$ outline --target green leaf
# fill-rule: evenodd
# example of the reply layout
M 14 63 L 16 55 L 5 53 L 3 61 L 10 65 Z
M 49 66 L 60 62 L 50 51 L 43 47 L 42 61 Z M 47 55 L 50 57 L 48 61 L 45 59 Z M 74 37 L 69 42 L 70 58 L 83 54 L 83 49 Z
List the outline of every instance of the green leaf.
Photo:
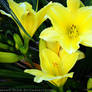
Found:
M 23 83 L 19 83 L 14 81 L 3 81 L 5 82 L 0 82 L 0 87 L 15 87 L 17 85 L 21 85 Z
M 36 10 L 36 6 L 37 2 L 36 0 L 32 0 L 33 5 L 33 9 Z
M 20 79 L 24 78 L 31 79 L 34 77 L 28 74 L 23 72 L 19 72 L 8 70 L 0 69 L 0 77 L 7 78 L 19 78 L 17 79 L 22 78 Z
M 88 4 L 88 6 L 92 5 L 92 0 L 85 0 L 85 5 L 87 6 Z

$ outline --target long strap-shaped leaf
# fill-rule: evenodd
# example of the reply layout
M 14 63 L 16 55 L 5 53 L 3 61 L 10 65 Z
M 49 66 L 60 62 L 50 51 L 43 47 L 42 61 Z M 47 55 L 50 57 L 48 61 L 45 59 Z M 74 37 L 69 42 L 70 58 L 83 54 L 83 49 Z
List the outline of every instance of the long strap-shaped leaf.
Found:
M 5 0 L 0 0 L 0 2 L 5 9 L 10 13 L 13 18 L 17 23 L 26 35 L 33 41 L 35 40 L 26 32 L 25 28 L 24 28 L 19 20 L 13 11 L 9 8 L 7 2 L 6 4 Z

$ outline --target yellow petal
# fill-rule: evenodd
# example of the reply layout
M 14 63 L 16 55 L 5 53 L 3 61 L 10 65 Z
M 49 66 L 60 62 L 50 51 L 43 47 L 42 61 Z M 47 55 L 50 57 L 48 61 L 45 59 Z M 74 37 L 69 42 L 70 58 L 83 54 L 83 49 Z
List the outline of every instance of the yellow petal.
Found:
M 47 42 L 41 39 L 40 40 L 39 45 L 39 49 L 40 53 L 43 49 L 47 48 L 51 50 L 57 54 L 58 55 L 60 47 L 60 44 L 57 42 Z
M 87 32 L 86 31 L 83 35 L 82 33 L 81 40 L 81 44 L 86 45 L 84 46 L 92 47 L 92 30 L 91 30 Z
M 40 55 L 39 53 L 40 57 L 40 64 L 43 71 L 48 72 L 51 74 L 55 73 L 53 74 L 57 75 L 62 74 L 61 71 L 62 73 L 61 69 L 62 69 L 60 65 L 61 65 L 61 64 L 60 60 L 58 56 L 60 46 L 58 43 L 56 46 L 56 43 L 52 45 L 54 45 L 53 47 L 49 41 L 49 43 L 42 40 L 40 40 L 39 49 L 39 51 Z M 54 69 L 55 72 L 53 72 L 53 67 Z
M 31 74 L 35 76 L 34 81 L 35 82 L 39 83 L 43 81 L 45 78 L 45 80 L 49 80 L 52 79 L 53 76 L 51 75 L 47 75 L 47 74 L 42 72 L 42 71 L 34 69 L 26 69 L 24 72 Z
M 36 14 L 37 23 L 37 27 L 39 27 L 41 23 L 45 21 L 47 19 L 46 16 L 47 12 L 53 4 L 52 3 L 51 1 L 50 3 L 49 3 L 38 11 Z
M 92 25 L 92 21 L 91 23 L 92 19 L 92 6 L 85 6 L 87 7 L 82 7 L 78 9 L 77 14 L 75 20 L 76 22 L 75 23 L 80 26 L 81 30 L 80 28 L 80 31 L 83 29 L 87 30 L 85 29 L 89 27 L 87 26 L 91 26 Z M 89 25 L 90 23 L 91 25 Z
M 58 86 L 63 86 L 65 83 L 68 77 L 71 78 L 73 77 L 73 72 L 66 74 L 61 76 L 61 79 L 59 79 L 51 80 L 50 82 L 54 85 L 60 87 Z
M 60 55 L 60 59 L 62 64 L 62 66 L 61 66 L 63 71 L 61 72 L 64 74 L 68 73 L 73 67 L 75 64 L 78 58 L 79 53 L 77 52 L 70 54 L 63 50 L 61 50 L 59 54 Z
M 32 8 L 31 8 L 31 11 L 29 11 L 21 16 L 21 22 L 23 25 L 25 27 L 26 31 L 31 35 L 31 38 L 32 37 L 37 29 L 37 24 L 36 21 L 38 20 L 36 19 L 36 15 Z M 34 13 L 33 12 L 34 12 Z
M 60 79 L 62 77 L 60 76 L 56 76 L 56 77 L 52 75 L 48 74 L 45 73 L 39 70 L 33 69 L 26 69 L 24 72 L 34 75 L 35 75 L 34 82 L 40 83 L 41 82 L 44 80 L 47 81 L 56 79 Z M 72 75 L 66 75 L 70 77 Z M 64 77 L 66 77 L 65 75 Z
M 12 0 L 7 0 L 9 4 L 9 6 L 18 18 L 19 20 L 21 16 L 22 15 L 23 15 L 25 11 L 25 4 L 23 3 L 18 4 Z
M 75 38 L 71 38 L 67 37 L 67 35 L 60 41 L 59 41 L 62 47 L 66 52 L 71 53 L 76 52 L 74 51 L 78 50 L 80 41 L 80 38 L 79 37 Z M 61 34 L 61 36 L 62 36 L 62 35 Z
M 76 12 L 76 11 L 80 6 L 80 0 L 67 0 L 67 6 L 72 12 Z
M 57 31 L 63 32 L 61 31 L 65 30 L 66 25 L 70 24 L 68 23 L 71 22 L 72 18 L 72 16 L 68 10 L 67 8 L 66 8 L 62 5 L 58 3 L 53 3 L 53 6 L 49 9 L 47 13 L 47 17 L 51 20 L 52 23 L 54 28 L 55 28 L 55 31 L 57 28 Z M 59 27 L 61 29 L 58 30 Z M 71 18 L 71 19 L 70 20 L 70 18 Z
M 85 58 L 85 54 L 82 52 L 78 50 L 77 52 L 79 53 L 78 58 L 78 60 L 84 59 Z
M 80 25 L 79 31 L 81 39 L 81 44 L 85 45 L 86 46 L 92 47 L 92 43 L 91 39 L 92 33 L 92 7 L 91 6 L 89 7 L 81 7 L 83 8 L 79 9 L 79 13 L 78 11 L 79 15 L 76 20 L 77 20 L 77 24 L 79 21 Z M 82 22 L 81 23 L 81 21 L 82 21 Z
M 26 69 L 24 72 L 37 76 L 38 75 L 40 76 L 44 73 L 42 71 L 35 69 Z
M 24 72 L 31 74 L 35 76 L 34 81 L 35 82 L 39 83 L 43 81 L 43 80 L 48 81 L 50 81 L 53 85 L 53 83 L 57 86 L 59 86 L 64 83 L 66 82 L 63 82 L 62 84 L 62 79 L 64 79 L 68 77 L 72 78 L 73 77 L 73 73 L 69 73 L 62 76 L 54 76 L 50 74 L 45 73 L 39 70 L 33 69 L 26 69 Z
M 2 10 L 0 10 L 0 13 L 7 16 L 11 18 L 11 15 Z
M 46 49 L 46 42 L 44 40 L 40 39 L 39 44 L 39 52 L 40 52 L 44 49 Z
M 58 76 L 56 75 L 61 75 L 61 70 L 62 72 L 61 68 L 62 69 L 60 64 L 61 64 L 60 60 L 57 54 L 54 52 L 48 49 L 42 49 L 44 50 L 40 51 L 40 63 L 42 71 L 43 71 L 50 74 L 54 75 Z M 54 73 L 53 71 L 54 68 Z M 53 59 L 53 57 L 54 57 L 54 58 Z
M 58 55 L 60 48 L 61 48 L 59 43 L 57 42 L 46 42 L 46 44 L 47 48 L 51 50 L 57 54 Z
M 41 32 L 40 37 L 42 39 L 46 41 L 51 41 L 49 42 L 53 41 L 57 41 L 61 39 L 61 37 L 59 33 L 55 31 L 51 26 L 50 28 L 46 28 L 45 30 Z

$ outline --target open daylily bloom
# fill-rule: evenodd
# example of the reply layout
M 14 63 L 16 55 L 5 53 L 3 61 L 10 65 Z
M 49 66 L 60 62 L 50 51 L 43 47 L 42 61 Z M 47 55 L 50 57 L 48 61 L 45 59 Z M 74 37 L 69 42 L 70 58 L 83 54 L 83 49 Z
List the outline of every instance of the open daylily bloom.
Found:
M 62 5 L 58 3 L 53 3 L 53 5 L 49 10 L 47 14 L 47 16 L 51 21 L 53 26 L 49 28 L 46 29 L 41 33 L 40 38 L 50 42 L 57 41 L 59 42 L 63 49 L 69 53 L 73 53 L 74 52 L 78 49 L 79 49 L 79 44 L 81 44 L 87 46 L 92 47 L 92 6 L 86 6 L 80 7 L 81 4 L 80 0 L 67 0 L 67 7 L 65 7 Z
M 42 40 L 40 40 L 39 50 L 40 62 L 41 70 L 33 69 L 26 69 L 24 72 L 31 74 L 35 76 L 34 81 L 35 82 L 39 83 L 43 81 L 43 80 L 48 81 L 54 85 L 57 86 L 63 86 L 69 76 L 71 79 L 73 76 L 73 72 L 69 73 L 68 73 L 75 64 L 78 59 L 80 59 L 84 58 L 84 54 L 82 52 L 78 51 L 74 53 L 70 54 L 69 54 L 62 49 L 58 42 L 51 42 L 53 43 L 46 42 Z
M 17 3 L 12 0 L 7 0 L 9 4 L 10 7 L 17 17 L 25 29 L 30 35 L 31 36 L 33 36 L 38 27 L 40 26 L 43 21 L 45 21 L 46 18 L 45 15 L 47 11 L 50 7 L 52 4 L 50 3 L 37 12 L 32 9 L 32 5 L 27 2 L 19 3 Z M 6 13 L 5 11 L 1 10 L 0 9 L 1 14 L 7 15 L 7 16 L 12 18 L 12 16 L 11 15 Z M 23 34 L 21 35 L 24 35 L 23 31 L 20 32 Z M 20 31 L 21 29 L 20 27 Z

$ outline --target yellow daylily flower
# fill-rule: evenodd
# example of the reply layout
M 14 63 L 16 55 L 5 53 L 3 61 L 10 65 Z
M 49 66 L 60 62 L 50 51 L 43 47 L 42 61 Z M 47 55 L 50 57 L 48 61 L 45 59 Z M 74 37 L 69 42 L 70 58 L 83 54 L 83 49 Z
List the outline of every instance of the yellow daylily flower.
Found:
M 79 49 L 79 44 L 81 44 L 87 46 L 92 47 L 92 6 L 83 6 L 83 4 L 81 8 L 82 1 L 81 3 L 80 0 L 67 0 L 67 7 L 65 7 L 62 5 L 58 3 L 53 3 L 53 5 L 49 10 L 47 14 L 47 16 L 51 21 L 53 26 L 44 30 L 40 35 L 40 38 L 50 42 L 57 41 L 58 41 L 63 48 L 63 49 L 69 53 L 73 53 L 74 52 L 78 49 Z
M 42 22 L 46 20 L 46 17 L 45 16 L 47 11 L 50 7 L 52 5 L 51 2 L 47 5 L 37 12 L 32 9 L 32 5 L 27 2 L 19 3 L 17 3 L 12 0 L 7 0 L 9 4 L 10 7 L 17 17 L 25 29 L 30 35 L 32 37 L 39 26 L 40 26 Z M 7 15 L 7 16 L 12 18 L 12 16 L 11 15 L 6 13 L 5 11 L 1 10 L 0 9 L 1 14 Z M 24 35 L 23 31 L 20 32 L 23 34 L 21 35 Z M 20 27 L 20 31 L 21 29 Z
M 63 86 L 69 76 L 71 79 L 73 76 L 73 72 L 69 73 L 68 73 L 75 64 L 78 59 L 80 59 L 84 58 L 84 54 L 83 53 L 79 51 L 71 54 L 69 54 L 62 49 L 58 42 L 55 42 L 49 43 L 42 40 L 40 40 L 39 50 L 40 62 L 41 70 L 33 69 L 26 69 L 24 72 L 31 74 L 35 76 L 34 81 L 35 82 L 39 83 L 43 81 L 43 80 L 48 81 L 54 85 L 57 86 Z

